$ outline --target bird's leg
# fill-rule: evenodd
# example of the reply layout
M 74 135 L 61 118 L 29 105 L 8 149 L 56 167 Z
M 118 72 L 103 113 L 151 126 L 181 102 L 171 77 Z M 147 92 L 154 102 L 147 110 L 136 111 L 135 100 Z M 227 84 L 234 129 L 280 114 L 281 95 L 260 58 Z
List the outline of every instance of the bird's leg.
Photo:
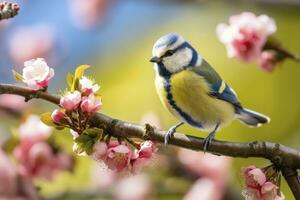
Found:
M 166 133 L 164 139 L 164 144 L 167 145 L 168 145 L 169 141 L 176 131 L 177 128 L 184 124 L 184 122 L 181 122 L 171 127 Z
M 219 123 L 218 123 L 212 132 L 204 139 L 203 146 L 203 151 L 205 152 L 207 151 L 210 144 L 213 139 L 214 139 L 215 135 L 216 132 L 219 127 Z

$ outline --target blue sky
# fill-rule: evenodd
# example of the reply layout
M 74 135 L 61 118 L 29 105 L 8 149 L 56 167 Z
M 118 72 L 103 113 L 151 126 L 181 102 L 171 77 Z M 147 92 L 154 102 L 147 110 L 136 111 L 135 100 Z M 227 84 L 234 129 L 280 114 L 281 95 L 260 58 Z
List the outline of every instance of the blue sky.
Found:
M 9 25 L 0 31 L 1 36 L 0 41 L 2 45 L 0 48 L 0 78 L 1 82 L 13 81 L 13 77 L 9 75 L 13 64 L 7 51 L 9 36 L 19 27 L 26 26 L 30 26 L 38 24 L 47 24 L 54 28 L 56 39 L 56 46 L 60 59 L 59 66 L 64 66 L 59 69 L 63 74 L 70 69 L 65 66 L 73 66 L 79 63 L 85 63 L 96 54 L 97 56 L 101 51 L 105 52 L 112 51 L 117 48 L 120 43 L 124 44 L 129 43 L 137 39 L 145 37 L 149 32 L 153 32 L 156 27 L 160 27 L 155 23 L 159 22 L 161 26 L 162 24 L 173 18 L 171 17 L 181 12 L 178 6 L 169 4 L 151 3 L 151 1 L 115 1 L 115 3 L 110 9 L 108 13 L 106 22 L 96 27 L 92 30 L 81 30 L 72 24 L 68 6 L 68 1 L 64 0 L 53 0 L 49 1 L 43 0 L 33 0 L 25 2 L 23 1 L 15 1 L 20 3 L 21 9 L 19 15 L 12 19 Z

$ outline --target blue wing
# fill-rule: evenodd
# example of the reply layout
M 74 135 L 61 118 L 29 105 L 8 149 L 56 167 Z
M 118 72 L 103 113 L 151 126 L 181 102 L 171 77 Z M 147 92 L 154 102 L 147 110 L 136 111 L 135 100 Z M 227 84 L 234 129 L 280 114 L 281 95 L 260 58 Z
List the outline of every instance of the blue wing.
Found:
M 236 94 L 232 88 L 224 82 L 216 71 L 203 59 L 202 63 L 201 65 L 196 67 L 192 67 L 191 70 L 204 78 L 210 85 L 211 91 L 210 95 L 214 97 L 228 102 L 232 104 L 237 108 L 241 108 L 242 107 L 238 99 Z
M 242 108 L 242 107 L 236 95 L 236 94 L 232 88 L 225 83 L 223 81 L 221 85 L 222 86 L 218 86 L 212 85 L 211 88 L 212 90 L 211 95 L 217 98 L 228 102 L 234 105 L 235 107 Z M 223 88 L 222 87 L 224 87 L 224 90 L 222 91 L 219 90 Z M 222 85 L 223 83 L 225 85 L 223 86 Z

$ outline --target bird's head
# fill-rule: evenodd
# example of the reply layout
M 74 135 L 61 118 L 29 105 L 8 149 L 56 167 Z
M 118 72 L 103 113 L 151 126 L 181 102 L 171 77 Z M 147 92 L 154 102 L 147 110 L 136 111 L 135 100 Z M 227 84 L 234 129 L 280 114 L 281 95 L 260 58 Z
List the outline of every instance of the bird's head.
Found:
M 153 47 L 152 53 L 153 57 L 151 58 L 150 62 L 157 63 L 158 65 L 162 64 L 169 73 L 175 73 L 181 71 L 190 66 L 194 66 L 201 62 L 201 58 L 190 44 L 185 41 L 182 36 L 172 33 L 163 36 L 157 40 Z

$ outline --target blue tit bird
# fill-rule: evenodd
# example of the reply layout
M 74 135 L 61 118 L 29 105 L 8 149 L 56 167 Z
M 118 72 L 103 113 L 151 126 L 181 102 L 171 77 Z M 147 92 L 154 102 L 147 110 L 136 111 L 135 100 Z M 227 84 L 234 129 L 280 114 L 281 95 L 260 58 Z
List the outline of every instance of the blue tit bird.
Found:
M 192 46 L 179 35 L 174 33 L 165 35 L 158 39 L 154 45 L 152 52 L 153 56 L 149 62 L 153 62 L 156 73 L 155 83 L 157 92 L 162 103 L 180 122 L 169 129 L 165 136 L 165 143 L 166 145 L 176 131 L 177 128 L 185 123 L 195 128 L 205 131 L 211 132 L 204 140 L 204 151 L 208 150 L 208 146 L 215 136 L 216 131 L 228 124 L 234 119 L 238 119 L 249 126 L 256 127 L 269 122 L 269 118 L 259 113 L 244 108 L 239 101 L 235 92 L 219 75 L 206 60 L 202 58 Z

